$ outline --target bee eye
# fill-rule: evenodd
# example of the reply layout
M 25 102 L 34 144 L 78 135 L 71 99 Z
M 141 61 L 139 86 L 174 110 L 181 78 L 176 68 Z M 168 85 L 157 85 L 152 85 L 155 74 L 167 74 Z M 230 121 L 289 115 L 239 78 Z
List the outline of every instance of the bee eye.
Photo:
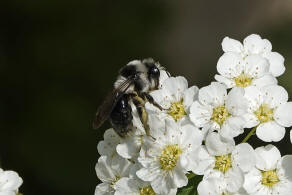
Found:
M 159 77 L 160 76 L 160 72 L 158 68 L 157 67 L 154 67 L 150 68 L 148 72 L 151 76 L 155 77 Z

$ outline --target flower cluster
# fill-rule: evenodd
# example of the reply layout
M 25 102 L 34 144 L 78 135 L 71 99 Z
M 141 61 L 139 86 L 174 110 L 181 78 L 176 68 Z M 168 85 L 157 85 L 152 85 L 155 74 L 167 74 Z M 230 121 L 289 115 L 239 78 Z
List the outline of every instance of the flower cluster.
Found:
M 151 103 L 146 103 L 145 107 L 148 117 L 148 123 L 150 135 L 146 134 L 144 127 L 140 120 L 136 107 L 132 103 L 133 123 L 133 130 L 126 138 L 120 138 L 112 128 L 105 131 L 104 140 L 98 143 L 98 151 L 101 156 L 96 165 L 96 173 L 101 182 L 96 188 L 95 195 L 125 195 L 129 194 L 146 195 L 164 195 L 181 193 L 188 184 L 187 190 L 194 188 L 201 195 L 221 195 L 225 194 L 242 195 L 246 194 L 261 195 L 279 194 L 288 195 L 292 194 L 292 155 L 281 156 L 280 151 L 274 146 L 270 144 L 255 149 L 246 141 L 255 133 L 258 138 L 265 142 L 277 142 L 283 139 L 287 127 L 292 127 L 292 102 L 288 102 L 288 94 L 285 89 L 277 84 L 277 77 L 283 74 L 285 70 L 283 57 L 278 52 L 273 52 L 271 42 L 254 34 L 245 38 L 243 43 L 227 37 L 223 39 L 222 46 L 224 53 L 217 62 L 217 69 L 219 74 L 215 76 L 216 81 L 207 86 L 200 89 L 195 86 L 189 87 L 186 79 L 182 76 L 172 77 L 162 72 L 159 89 L 149 93 L 163 109 L 159 109 Z M 188 186 L 189 180 L 198 176 L 201 180 L 197 186 Z M 248 133 L 239 145 L 235 143 L 234 138 L 244 133 Z M 292 143 L 292 130 L 290 136 Z
M 23 182 L 22 180 L 16 172 L 12 171 L 3 171 L 0 167 L 0 195 L 20 195 L 18 192 L 18 188 L 20 187 Z

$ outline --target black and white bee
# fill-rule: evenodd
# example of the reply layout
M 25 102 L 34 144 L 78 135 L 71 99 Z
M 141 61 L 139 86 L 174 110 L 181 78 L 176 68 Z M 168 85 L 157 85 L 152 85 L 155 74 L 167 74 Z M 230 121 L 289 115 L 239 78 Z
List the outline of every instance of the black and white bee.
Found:
M 157 104 L 149 93 L 153 90 L 158 89 L 159 85 L 160 72 L 165 69 L 158 63 L 151 59 L 135 60 L 130 62 L 125 66 L 120 69 L 118 78 L 114 84 L 114 88 L 112 92 L 107 96 L 102 104 L 98 109 L 95 118 L 93 122 L 93 128 L 96 129 L 98 128 L 108 119 L 116 132 L 119 136 L 124 137 L 133 129 L 133 125 L 132 120 L 133 119 L 132 110 L 130 103 L 131 100 L 136 107 L 141 121 L 146 131 L 146 134 L 149 135 L 149 128 L 147 123 L 148 117 L 145 108 L 145 103 L 149 102 L 160 109 L 162 109 L 160 105 Z

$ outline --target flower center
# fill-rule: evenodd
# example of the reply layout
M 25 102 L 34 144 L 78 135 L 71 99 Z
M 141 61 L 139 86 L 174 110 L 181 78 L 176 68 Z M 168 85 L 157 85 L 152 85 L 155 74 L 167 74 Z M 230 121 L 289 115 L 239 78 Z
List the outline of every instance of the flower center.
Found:
M 120 178 L 120 176 L 115 176 L 114 180 L 113 178 L 110 184 L 112 187 L 116 184 L 116 181 L 117 183 Z
M 263 185 L 270 187 L 274 186 L 276 184 L 280 181 L 277 175 L 276 170 L 270 170 L 268 171 L 263 171 L 261 172 L 262 176 L 262 181 L 261 181 Z
M 273 120 L 273 109 L 268 106 L 267 104 L 264 104 L 260 106 L 254 113 L 260 122 L 263 123 Z
M 212 120 L 216 122 L 221 126 L 222 126 L 222 125 L 226 119 L 230 116 L 230 114 L 225 106 L 226 105 L 222 105 L 220 106 L 219 106 L 213 109 L 213 111 L 211 119 Z
M 174 145 L 169 145 L 164 148 L 161 154 L 160 159 L 161 169 L 166 170 L 172 170 L 176 165 L 180 155 L 182 152 L 181 148 L 176 144 Z
M 179 100 L 181 101 L 171 103 L 171 105 L 169 109 L 168 110 L 168 114 L 172 116 L 175 121 L 177 121 L 181 118 L 186 115 L 185 109 L 183 103 L 183 99 Z
M 227 154 L 225 155 L 218 156 L 214 157 L 216 158 L 215 166 L 214 169 L 216 169 L 222 172 L 223 173 L 225 173 L 228 169 L 232 168 L 231 154 Z
M 251 85 L 252 79 L 252 78 L 247 75 L 243 73 L 241 73 L 238 77 L 234 78 L 234 79 L 236 86 L 241 87 L 246 87 Z
M 140 191 L 140 195 L 156 195 L 156 194 L 152 188 L 151 186 L 146 186 L 148 187 L 141 188 Z

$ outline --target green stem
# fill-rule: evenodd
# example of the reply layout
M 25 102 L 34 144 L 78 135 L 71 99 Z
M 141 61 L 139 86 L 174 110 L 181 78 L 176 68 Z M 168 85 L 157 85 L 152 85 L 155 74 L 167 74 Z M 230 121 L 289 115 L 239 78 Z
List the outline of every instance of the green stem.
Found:
M 254 135 L 257 128 L 257 126 L 256 126 L 254 127 L 253 127 L 246 137 L 243 139 L 241 143 L 243 143 L 247 142 L 252 135 Z
M 191 172 L 192 173 L 189 173 L 186 175 L 188 179 L 190 179 L 196 176 L 196 174 L 195 174 Z

